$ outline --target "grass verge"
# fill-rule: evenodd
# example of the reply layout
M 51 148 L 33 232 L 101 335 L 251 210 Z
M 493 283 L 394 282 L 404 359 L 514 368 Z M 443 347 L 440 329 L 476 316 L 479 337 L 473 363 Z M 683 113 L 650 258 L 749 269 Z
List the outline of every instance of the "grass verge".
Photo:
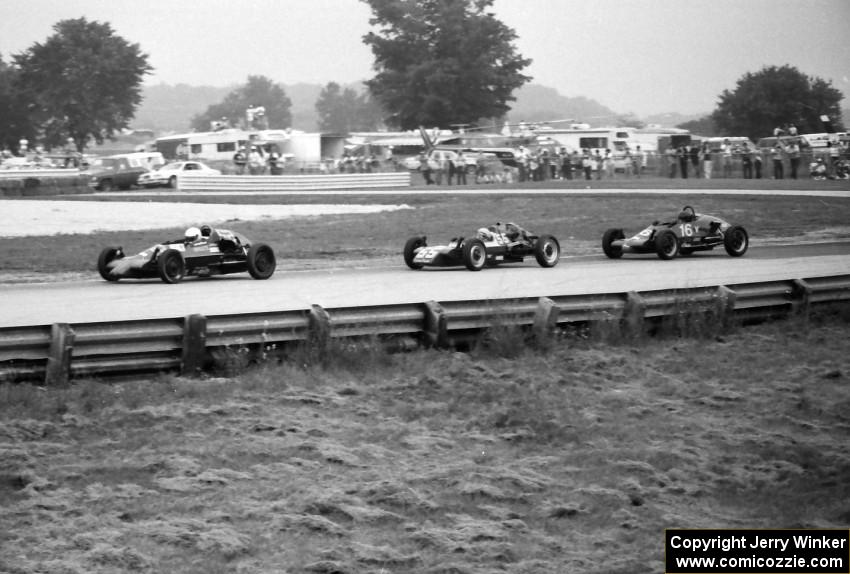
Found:
M 625 345 L 578 333 L 559 339 L 545 351 L 522 346 L 506 358 L 503 352 L 511 333 L 464 353 L 424 351 L 387 355 L 356 348 L 341 349 L 342 361 L 312 367 L 292 362 L 267 362 L 233 377 L 190 380 L 174 377 L 110 385 L 89 381 L 63 389 L 0 385 L 0 569 L 5 572 L 296 572 L 517 573 L 662 571 L 663 528 L 755 528 L 846 527 L 850 517 L 850 457 L 845 446 L 850 440 L 850 358 L 845 351 L 850 322 L 846 306 L 818 312 L 805 324 L 789 320 L 695 338 L 664 335 Z

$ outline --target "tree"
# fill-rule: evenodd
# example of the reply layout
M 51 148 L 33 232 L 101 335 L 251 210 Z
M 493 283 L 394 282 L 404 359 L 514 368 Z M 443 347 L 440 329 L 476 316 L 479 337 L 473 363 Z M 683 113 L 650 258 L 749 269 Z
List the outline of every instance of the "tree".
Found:
M 328 132 L 346 133 L 354 131 L 372 131 L 380 128 L 382 111 L 379 106 L 364 93 L 359 94 L 352 88 L 342 89 L 340 85 L 334 82 L 330 82 L 323 88 L 315 105 L 319 118 L 319 129 Z
M 832 87 L 830 82 L 805 75 L 792 66 L 786 65 L 781 67 L 771 66 L 754 73 L 748 73 L 738 80 L 735 91 L 723 90 L 717 107 L 710 117 L 720 132 L 725 135 L 743 135 L 755 140 L 773 133 L 774 128 L 794 123 L 800 133 L 806 133 L 826 131 L 820 116 L 827 115 L 831 119 L 833 131 L 842 131 L 840 103 L 843 97 L 840 91 Z
M 502 118 L 510 108 L 506 103 L 514 100 L 513 91 L 531 79 L 520 72 L 532 62 L 518 54 L 513 44 L 517 34 L 487 11 L 494 0 L 362 0 L 370 5 L 373 15 L 369 24 L 380 27 L 362 38 L 374 53 L 376 76 L 366 82 L 371 93 L 390 114 L 387 124 L 404 129 L 413 129 L 421 125 L 447 127 L 451 124 L 473 124 L 484 118 Z
M 66 143 L 67 138 L 73 138 L 78 151 L 82 151 L 90 139 L 100 143 L 128 125 L 141 101 L 141 84 L 143 77 L 153 69 L 137 44 L 131 44 L 115 34 L 108 23 L 90 22 L 83 18 L 60 21 L 54 25 L 55 34 L 42 43 L 37 43 L 23 53 L 14 56 L 14 62 L 18 69 L 19 96 L 26 100 L 29 120 L 38 128 L 37 138 L 48 148 Z
M 227 125 L 249 129 L 284 129 L 290 127 L 292 122 L 291 107 L 292 103 L 282 87 L 264 76 L 248 76 L 246 84 L 230 92 L 221 103 L 210 105 L 204 113 L 194 116 L 191 121 L 191 128 L 198 131 L 209 131 L 214 122 L 220 122 L 224 119 Z M 249 118 L 248 109 L 263 108 L 263 113 Z
M 7 64 L 0 57 L 0 148 L 7 148 L 12 151 L 17 150 L 20 139 L 32 140 L 35 136 L 34 130 L 27 118 L 27 112 L 23 99 L 17 96 L 19 90 L 17 85 L 18 79 L 18 74 L 15 68 Z

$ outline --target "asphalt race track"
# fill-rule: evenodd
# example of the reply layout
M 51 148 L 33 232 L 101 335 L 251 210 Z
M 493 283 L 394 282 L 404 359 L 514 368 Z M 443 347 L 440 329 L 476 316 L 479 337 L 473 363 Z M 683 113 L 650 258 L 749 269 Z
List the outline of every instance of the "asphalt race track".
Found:
M 176 317 L 197 313 L 207 316 L 310 308 L 314 303 L 328 308 L 384 305 L 430 301 L 475 300 L 654 290 L 850 274 L 850 242 L 777 246 L 752 246 L 743 258 L 728 257 L 722 248 L 664 262 L 653 255 L 625 255 L 619 260 L 608 260 L 603 254 L 569 257 L 569 245 L 563 246 L 566 253 L 555 268 L 543 269 L 531 258 L 522 263 L 492 267 L 474 273 L 461 268 L 409 270 L 399 254 L 398 264 L 367 269 L 334 268 L 292 272 L 280 267 L 271 280 L 254 281 L 247 273 L 209 278 L 189 278 L 174 286 L 163 283 L 158 279 L 105 282 L 93 271 L 91 280 L 63 283 L 0 285 L 0 326 L 44 325 L 63 322 L 78 323 Z

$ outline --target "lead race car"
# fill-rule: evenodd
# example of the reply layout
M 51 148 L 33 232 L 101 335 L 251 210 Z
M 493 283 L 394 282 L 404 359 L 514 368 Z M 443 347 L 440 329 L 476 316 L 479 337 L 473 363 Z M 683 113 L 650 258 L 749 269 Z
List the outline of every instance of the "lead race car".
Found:
M 103 279 L 114 282 L 124 278 L 159 278 L 166 283 L 177 283 L 187 276 L 208 276 L 243 272 L 247 271 L 253 279 L 268 279 L 275 272 L 276 260 L 272 248 L 264 243 L 254 243 L 241 234 L 222 229 L 213 229 L 208 226 L 188 228 L 183 238 L 164 242 L 153 246 L 135 255 L 126 256 L 123 247 L 108 247 L 102 250 L 98 259 L 98 271 Z
M 687 255 L 697 251 L 709 250 L 722 245 L 730 256 L 739 257 L 746 253 L 749 243 L 748 234 L 744 227 L 732 224 L 716 216 L 696 213 L 692 206 L 685 206 L 674 221 L 662 222 L 656 221 L 637 234 L 627 239 L 622 229 L 616 228 L 609 229 L 604 232 L 602 242 L 603 251 L 607 257 L 614 259 L 620 258 L 624 252 L 645 253 L 656 253 L 662 260 L 670 260 L 680 254 Z
M 540 266 L 547 268 L 553 267 L 558 263 L 560 256 L 560 246 L 558 240 L 550 235 L 535 235 L 513 223 L 507 223 L 503 229 L 501 223 L 478 230 L 473 238 L 455 237 L 446 245 L 428 246 L 426 236 L 415 236 L 408 239 L 404 247 L 403 256 L 408 267 L 415 270 L 428 266 L 444 267 L 463 266 L 472 271 L 479 271 L 487 265 L 493 265 L 503 262 L 522 262 L 524 258 L 533 255 Z

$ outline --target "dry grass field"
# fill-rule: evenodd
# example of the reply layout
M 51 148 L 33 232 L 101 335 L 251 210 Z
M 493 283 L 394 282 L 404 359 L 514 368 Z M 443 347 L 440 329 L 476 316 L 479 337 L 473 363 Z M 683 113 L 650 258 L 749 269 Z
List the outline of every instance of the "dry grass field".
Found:
M 662 572 L 664 528 L 846 528 L 850 522 L 850 356 L 847 351 L 849 309 L 833 308 L 811 317 L 680 338 L 672 334 L 626 342 L 580 333 L 561 336 L 546 352 L 522 346 L 514 333 L 497 333 L 468 353 L 424 351 L 387 355 L 364 348 L 340 348 L 331 366 L 268 362 L 234 376 L 192 380 L 173 377 L 109 384 L 86 381 L 64 389 L 6 385 L 0 388 L 0 571 L 8 574 L 171 573 L 424 573 L 428 574 Z

